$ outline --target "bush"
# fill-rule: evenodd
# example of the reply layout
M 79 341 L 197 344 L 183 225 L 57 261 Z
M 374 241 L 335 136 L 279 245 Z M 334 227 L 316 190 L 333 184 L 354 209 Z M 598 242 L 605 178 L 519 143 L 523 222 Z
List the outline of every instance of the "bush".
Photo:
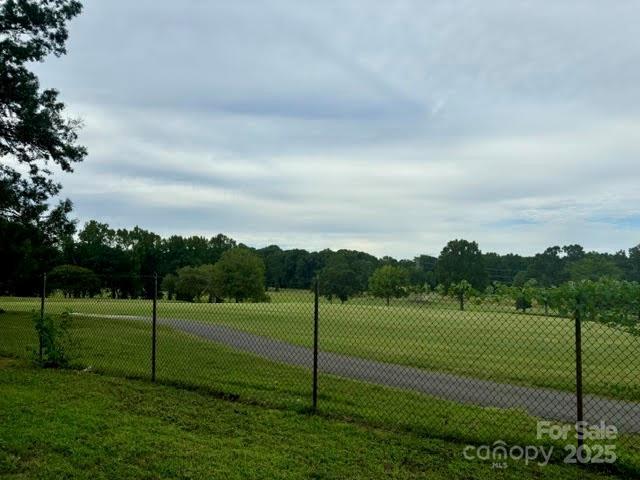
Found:
M 66 264 L 57 266 L 51 270 L 47 277 L 49 287 L 53 290 L 61 290 L 65 297 L 74 298 L 90 297 L 94 296 L 100 292 L 100 279 L 92 270 L 74 265 L 70 265 Z
M 532 307 L 532 303 L 526 296 L 522 295 L 516 297 L 515 302 L 515 306 L 516 310 L 520 310 L 524 313 L 526 313 L 526 310 Z
M 33 316 L 34 326 L 42 346 L 42 357 L 38 352 L 34 352 L 35 362 L 40 366 L 46 368 L 56 368 L 67 367 L 69 364 L 69 357 L 68 352 L 70 344 L 69 330 L 71 323 L 71 318 L 70 314 L 66 312 L 60 315 L 58 320 L 49 315 L 42 316 L 38 313 L 34 312 Z

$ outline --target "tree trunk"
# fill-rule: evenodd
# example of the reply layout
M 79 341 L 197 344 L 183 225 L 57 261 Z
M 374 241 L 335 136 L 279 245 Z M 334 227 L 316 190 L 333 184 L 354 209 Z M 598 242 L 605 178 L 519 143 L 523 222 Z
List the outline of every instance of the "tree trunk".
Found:
M 464 294 L 461 294 L 459 295 L 460 311 L 464 311 Z

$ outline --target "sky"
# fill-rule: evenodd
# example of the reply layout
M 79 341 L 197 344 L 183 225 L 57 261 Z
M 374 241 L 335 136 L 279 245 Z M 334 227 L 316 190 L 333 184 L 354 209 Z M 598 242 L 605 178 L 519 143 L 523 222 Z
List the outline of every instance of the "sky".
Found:
M 640 243 L 640 46 L 637 28 L 640 0 L 487 1 L 322 1 L 253 0 L 249 1 L 92 0 L 71 24 L 67 55 L 35 66 L 43 87 L 58 88 L 71 116 L 83 118 L 84 127 L 79 138 L 90 154 L 72 173 L 58 175 L 81 223 L 93 218 L 119 228 L 138 225 L 161 234 L 214 235 L 221 232 L 256 248 L 276 243 L 285 248 L 348 248 L 405 258 L 424 253 L 437 255 L 447 241 L 458 237 L 477 241 L 483 251 L 534 253 L 553 245 L 580 243 L 588 250 L 617 251 Z

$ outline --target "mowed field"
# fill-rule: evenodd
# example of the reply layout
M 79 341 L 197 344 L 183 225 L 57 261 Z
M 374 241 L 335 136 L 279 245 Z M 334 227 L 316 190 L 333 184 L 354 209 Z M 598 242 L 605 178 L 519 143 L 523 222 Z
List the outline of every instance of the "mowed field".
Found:
M 362 296 L 343 304 L 322 300 L 320 306 L 320 349 L 371 359 L 504 382 L 547 387 L 572 391 L 575 385 L 574 323 L 571 319 L 533 314 L 516 313 L 509 305 L 476 305 L 470 302 L 464 312 L 459 311 L 456 302 L 435 300 L 419 303 L 397 300 L 387 307 L 382 300 Z M 272 303 L 227 303 L 217 304 L 158 301 L 158 315 L 163 318 L 190 319 L 228 325 L 248 332 L 279 339 L 298 345 L 311 346 L 313 339 L 313 296 L 308 291 L 269 292 Z M 584 392 L 622 399 L 640 401 L 640 338 L 600 324 L 585 322 L 583 327 Z M 91 314 L 151 316 L 150 300 L 70 299 L 55 297 L 47 299 L 46 310 L 51 313 L 70 312 Z M 0 308 L 10 312 L 27 312 L 39 309 L 39 299 L 0 298 Z
M 385 478 L 394 479 L 488 479 L 497 478 L 491 462 L 466 460 L 461 454 L 466 443 L 430 438 L 410 432 L 398 432 L 326 417 L 263 407 L 214 397 L 203 392 L 196 392 L 143 382 L 76 372 L 34 369 L 18 362 L 0 357 L 0 408 L 4 421 L 0 423 L 0 478 L 115 478 L 138 479 L 161 478 L 289 479 L 310 478 L 335 479 Z M 624 472 L 589 471 L 557 462 L 543 466 L 509 459 L 507 468 L 499 473 L 502 479 L 538 478 L 543 479 L 624 479 Z
M 425 437 L 478 445 L 492 445 L 498 438 L 510 445 L 549 444 L 549 439 L 536 439 L 536 419 L 519 409 L 486 408 L 459 403 L 409 391 L 356 381 L 321 373 L 319 377 L 319 412 L 323 417 L 415 434 Z M 309 369 L 277 363 L 175 330 L 162 324 L 158 329 L 157 360 L 157 379 L 159 383 L 176 386 L 236 402 L 301 413 L 310 411 L 312 378 Z M 89 318 L 78 315 L 73 317 L 70 333 L 72 341 L 69 351 L 72 358 L 72 368 L 114 376 L 146 380 L 150 378 L 151 341 L 149 324 L 139 321 Z M 37 338 L 31 322 L 31 312 L 0 313 L 0 354 L 28 360 L 34 356 L 37 345 Z M 640 443 L 638 435 L 623 434 L 615 442 L 618 459 L 615 465 L 615 472 L 632 475 L 640 475 Z M 556 444 L 558 454 L 553 463 L 562 463 L 564 442 Z

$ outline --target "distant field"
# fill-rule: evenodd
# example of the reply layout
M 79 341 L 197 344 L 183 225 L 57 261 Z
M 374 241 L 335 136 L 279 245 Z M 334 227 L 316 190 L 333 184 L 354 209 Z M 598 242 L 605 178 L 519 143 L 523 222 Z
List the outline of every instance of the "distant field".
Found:
M 570 390 L 574 390 L 574 324 L 568 319 L 516 313 L 503 306 L 470 305 L 466 311 L 460 313 L 455 303 L 433 300 L 421 304 L 397 301 L 387 308 L 382 300 L 363 297 L 344 304 L 323 300 L 320 307 L 320 349 L 438 371 L 444 371 L 500 381 Z M 167 318 L 193 319 L 229 325 L 253 333 L 280 339 L 296 344 L 312 346 L 313 295 L 309 291 L 270 292 L 272 303 L 214 304 L 159 301 L 158 315 Z M 629 400 L 640 400 L 640 338 L 619 331 L 599 324 L 585 323 L 583 329 L 584 382 L 585 392 Z M 111 315 L 151 315 L 151 302 L 146 300 L 77 299 L 69 300 L 60 297 L 47 299 L 47 312 L 66 311 Z M 0 298 L 0 307 L 8 311 L 27 311 L 40 309 L 38 299 Z

